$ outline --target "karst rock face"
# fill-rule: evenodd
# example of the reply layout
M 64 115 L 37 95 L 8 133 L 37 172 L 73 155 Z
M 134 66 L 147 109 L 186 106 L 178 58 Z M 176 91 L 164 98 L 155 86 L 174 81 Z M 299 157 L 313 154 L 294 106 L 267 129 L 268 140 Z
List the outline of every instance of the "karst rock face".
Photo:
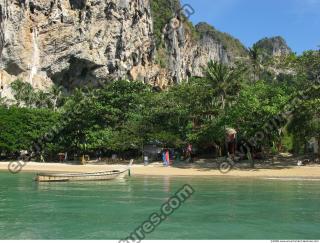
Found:
M 200 33 L 196 25 L 197 34 L 199 35 L 196 39 L 186 32 L 185 26 L 183 23 L 183 17 L 178 19 L 178 17 L 171 20 L 174 24 L 170 23 L 165 27 L 163 36 L 164 38 L 165 46 L 168 62 L 167 69 L 170 79 L 174 83 L 178 83 L 187 78 L 193 76 L 203 76 L 203 69 L 210 60 L 220 61 L 226 63 L 232 62 L 231 61 L 230 57 L 220 42 L 216 40 L 206 33 Z
M 187 31 L 184 19 L 173 11 L 172 17 L 163 28 L 162 45 L 161 50 L 157 47 L 154 32 L 154 21 L 149 0 L 0 0 L 0 81 L 3 94 L 11 82 L 18 78 L 31 84 L 36 88 L 46 89 L 53 84 L 61 85 L 69 89 L 79 86 L 86 85 L 96 86 L 97 84 L 119 79 L 139 80 L 143 82 L 162 87 L 175 83 L 192 76 L 202 76 L 204 67 L 210 59 L 229 63 L 235 56 L 220 40 L 214 37 L 214 33 L 199 32 L 199 36 L 195 38 Z M 165 65 L 161 65 L 157 62 L 162 51 L 165 57 Z M 195 28 L 201 30 L 201 25 Z
M 271 56 L 285 56 L 290 54 L 293 53 L 291 49 L 286 42 L 281 36 L 274 36 L 276 37 L 264 38 L 255 43 L 255 46 L 260 49 L 263 50 L 264 54 L 264 55 Z
M 134 67 L 141 65 L 147 67 L 153 60 L 155 51 L 151 37 L 153 28 L 149 0 L 115 0 L 111 1 L 93 0 L 1 0 L 1 67 L 8 75 L 13 75 L 31 83 L 36 87 L 49 85 L 53 82 L 68 87 L 85 84 L 92 84 L 109 79 L 126 78 Z M 145 73 L 143 78 L 151 78 L 149 73 Z M 141 78 L 138 70 L 134 75 L 138 78 Z

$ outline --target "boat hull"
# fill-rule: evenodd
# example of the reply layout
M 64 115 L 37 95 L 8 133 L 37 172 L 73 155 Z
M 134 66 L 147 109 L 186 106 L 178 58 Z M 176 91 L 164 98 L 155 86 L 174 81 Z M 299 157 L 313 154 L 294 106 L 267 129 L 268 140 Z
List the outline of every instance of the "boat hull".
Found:
M 47 174 L 45 173 L 37 174 L 35 180 L 38 182 L 59 182 L 80 181 L 99 181 L 112 180 L 122 176 L 124 176 L 127 171 L 128 170 L 124 171 L 110 171 L 95 173 L 76 173 L 56 174 Z

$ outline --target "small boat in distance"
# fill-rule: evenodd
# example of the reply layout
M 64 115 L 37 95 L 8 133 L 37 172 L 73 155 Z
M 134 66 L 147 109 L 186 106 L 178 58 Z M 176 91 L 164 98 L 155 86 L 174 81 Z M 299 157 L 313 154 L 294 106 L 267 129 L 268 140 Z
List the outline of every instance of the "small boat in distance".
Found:
M 129 166 L 125 169 L 121 171 L 122 170 L 116 170 L 100 172 L 88 173 L 40 173 L 36 175 L 35 180 L 35 181 L 40 182 L 59 182 L 80 181 L 97 181 L 112 180 L 125 175 L 126 171 L 130 174 L 130 170 L 133 163 L 133 160 L 131 160 Z

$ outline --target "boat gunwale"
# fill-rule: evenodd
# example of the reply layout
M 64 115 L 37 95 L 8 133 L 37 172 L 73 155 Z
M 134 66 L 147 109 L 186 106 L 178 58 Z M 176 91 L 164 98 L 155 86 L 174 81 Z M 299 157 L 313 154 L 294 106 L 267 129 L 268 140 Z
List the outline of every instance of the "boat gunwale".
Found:
M 113 170 L 115 171 L 96 172 L 86 173 L 50 173 L 40 173 L 36 174 L 36 176 L 51 177 L 78 177 L 95 176 L 113 175 L 125 173 L 127 170 L 122 171 L 118 170 Z
M 130 170 L 134 160 L 130 160 L 130 163 L 127 169 L 121 170 L 112 170 L 99 172 L 79 173 L 37 173 L 36 176 L 35 180 L 39 182 L 59 182 L 66 181 L 64 182 L 75 180 L 84 181 L 89 179 L 87 178 L 102 177 L 115 177 L 115 178 L 129 171 L 129 176 L 130 174 Z M 105 179 L 99 179 L 101 180 L 105 180 L 108 178 L 103 178 Z M 112 179 L 114 178 L 109 178 Z M 92 179 L 95 180 L 97 179 Z

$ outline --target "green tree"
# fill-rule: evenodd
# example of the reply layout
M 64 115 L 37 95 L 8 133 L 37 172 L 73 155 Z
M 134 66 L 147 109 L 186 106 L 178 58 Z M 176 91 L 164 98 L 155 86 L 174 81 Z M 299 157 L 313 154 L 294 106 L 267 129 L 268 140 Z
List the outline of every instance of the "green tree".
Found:
M 33 94 L 35 95 L 34 102 L 34 106 L 38 108 L 49 108 L 49 103 L 48 94 L 45 92 L 41 90 Z
M 28 150 L 34 142 L 35 142 L 45 134 L 57 122 L 58 118 L 58 114 L 53 114 L 50 110 L 44 109 L 35 109 L 12 107 L 8 108 L 0 107 L 0 131 L 1 129 L 0 138 L 0 152 L 4 152 L 8 154 L 17 152 L 20 150 Z
M 62 100 L 63 96 L 63 90 L 61 86 L 53 85 L 50 90 L 48 94 L 50 101 L 51 104 L 54 112 L 56 112 Z
M 205 69 L 204 69 L 206 77 L 206 81 L 208 82 L 209 87 L 212 91 L 212 97 L 219 97 L 221 101 L 221 107 L 224 111 L 226 107 L 227 98 L 234 95 L 239 91 L 241 86 L 242 76 L 246 69 L 243 67 L 237 66 L 239 67 L 230 67 L 220 62 L 210 61 Z M 213 105 L 214 98 L 212 102 Z
M 317 139 L 319 146 L 320 144 L 320 133 L 319 129 L 320 119 L 319 104 L 320 94 L 319 90 L 320 84 L 320 51 L 308 51 L 299 56 L 295 61 L 295 69 L 297 73 L 295 83 L 296 93 L 301 92 L 304 94 L 298 106 L 293 115 L 289 128 L 294 137 L 294 142 L 295 151 L 299 152 L 302 145 L 305 145 L 308 140 L 313 137 Z
M 320 143 L 320 96 L 314 92 L 313 93 L 315 96 L 303 101 L 295 111 L 291 121 L 289 125 L 289 132 L 294 135 L 295 142 L 294 144 L 295 152 L 298 153 L 301 151 L 301 147 L 306 145 L 306 143 L 312 138 L 316 138 L 319 147 Z M 319 90 L 315 90 L 318 92 L 319 93 Z
M 120 80 L 107 85 L 101 89 L 95 90 L 76 90 L 67 102 L 64 108 L 66 114 L 72 114 L 72 118 L 68 122 L 61 133 L 65 145 L 68 149 L 79 150 L 85 147 L 91 150 L 95 150 L 103 148 L 111 150 L 115 148 L 115 144 L 119 145 L 118 150 L 130 149 L 130 147 L 138 147 L 134 142 L 140 134 L 131 132 L 128 128 L 129 121 L 133 114 L 141 114 L 146 93 L 150 92 L 150 87 L 139 82 L 131 82 Z M 126 141 L 121 147 L 119 141 Z
M 307 51 L 305 52 L 295 60 L 295 69 L 297 73 L 297 82 L 298 88 L 299 90 L 303 90 L 307 89 L 311 85 L 320 85 L 320 50 L 318 51 Z
M 16 101 L 16 104 L 19 108 L 19 106 L 32 107 L 34 103 L 35 99 L 36 96 L 33 88 L 31 85 L 31 84 L 24 82 L 20 80 L 15 80 L 15 81 L 11 83 L 11 89 L 12 87 L 14 97 Z
M 276 143 L 280 141 L 282 133 L 278 132 L 286 125 L 287 121 L 281 115 L 285 106 L 290 101 L 290 94 L 286 86 L 271 84 L 263 81 L 259 81 L 254 84 L 244 86 L 243 90 L 240 93 L 236 103 L 228 109 L 227 114 L 225 118 L 225 122 L 229 127 L 233 127 L 237 129 L 239 139 L 247 141 L 254 147 L 270 148 Z
M 254 44 L 252 48 L 249 48 L 249 55 L 252 66 L 253 67 L 254 79 L 256 81 L 260 79 L 262 64 L 262 52 L 260 48 L 259 48 L 255 45 Z

